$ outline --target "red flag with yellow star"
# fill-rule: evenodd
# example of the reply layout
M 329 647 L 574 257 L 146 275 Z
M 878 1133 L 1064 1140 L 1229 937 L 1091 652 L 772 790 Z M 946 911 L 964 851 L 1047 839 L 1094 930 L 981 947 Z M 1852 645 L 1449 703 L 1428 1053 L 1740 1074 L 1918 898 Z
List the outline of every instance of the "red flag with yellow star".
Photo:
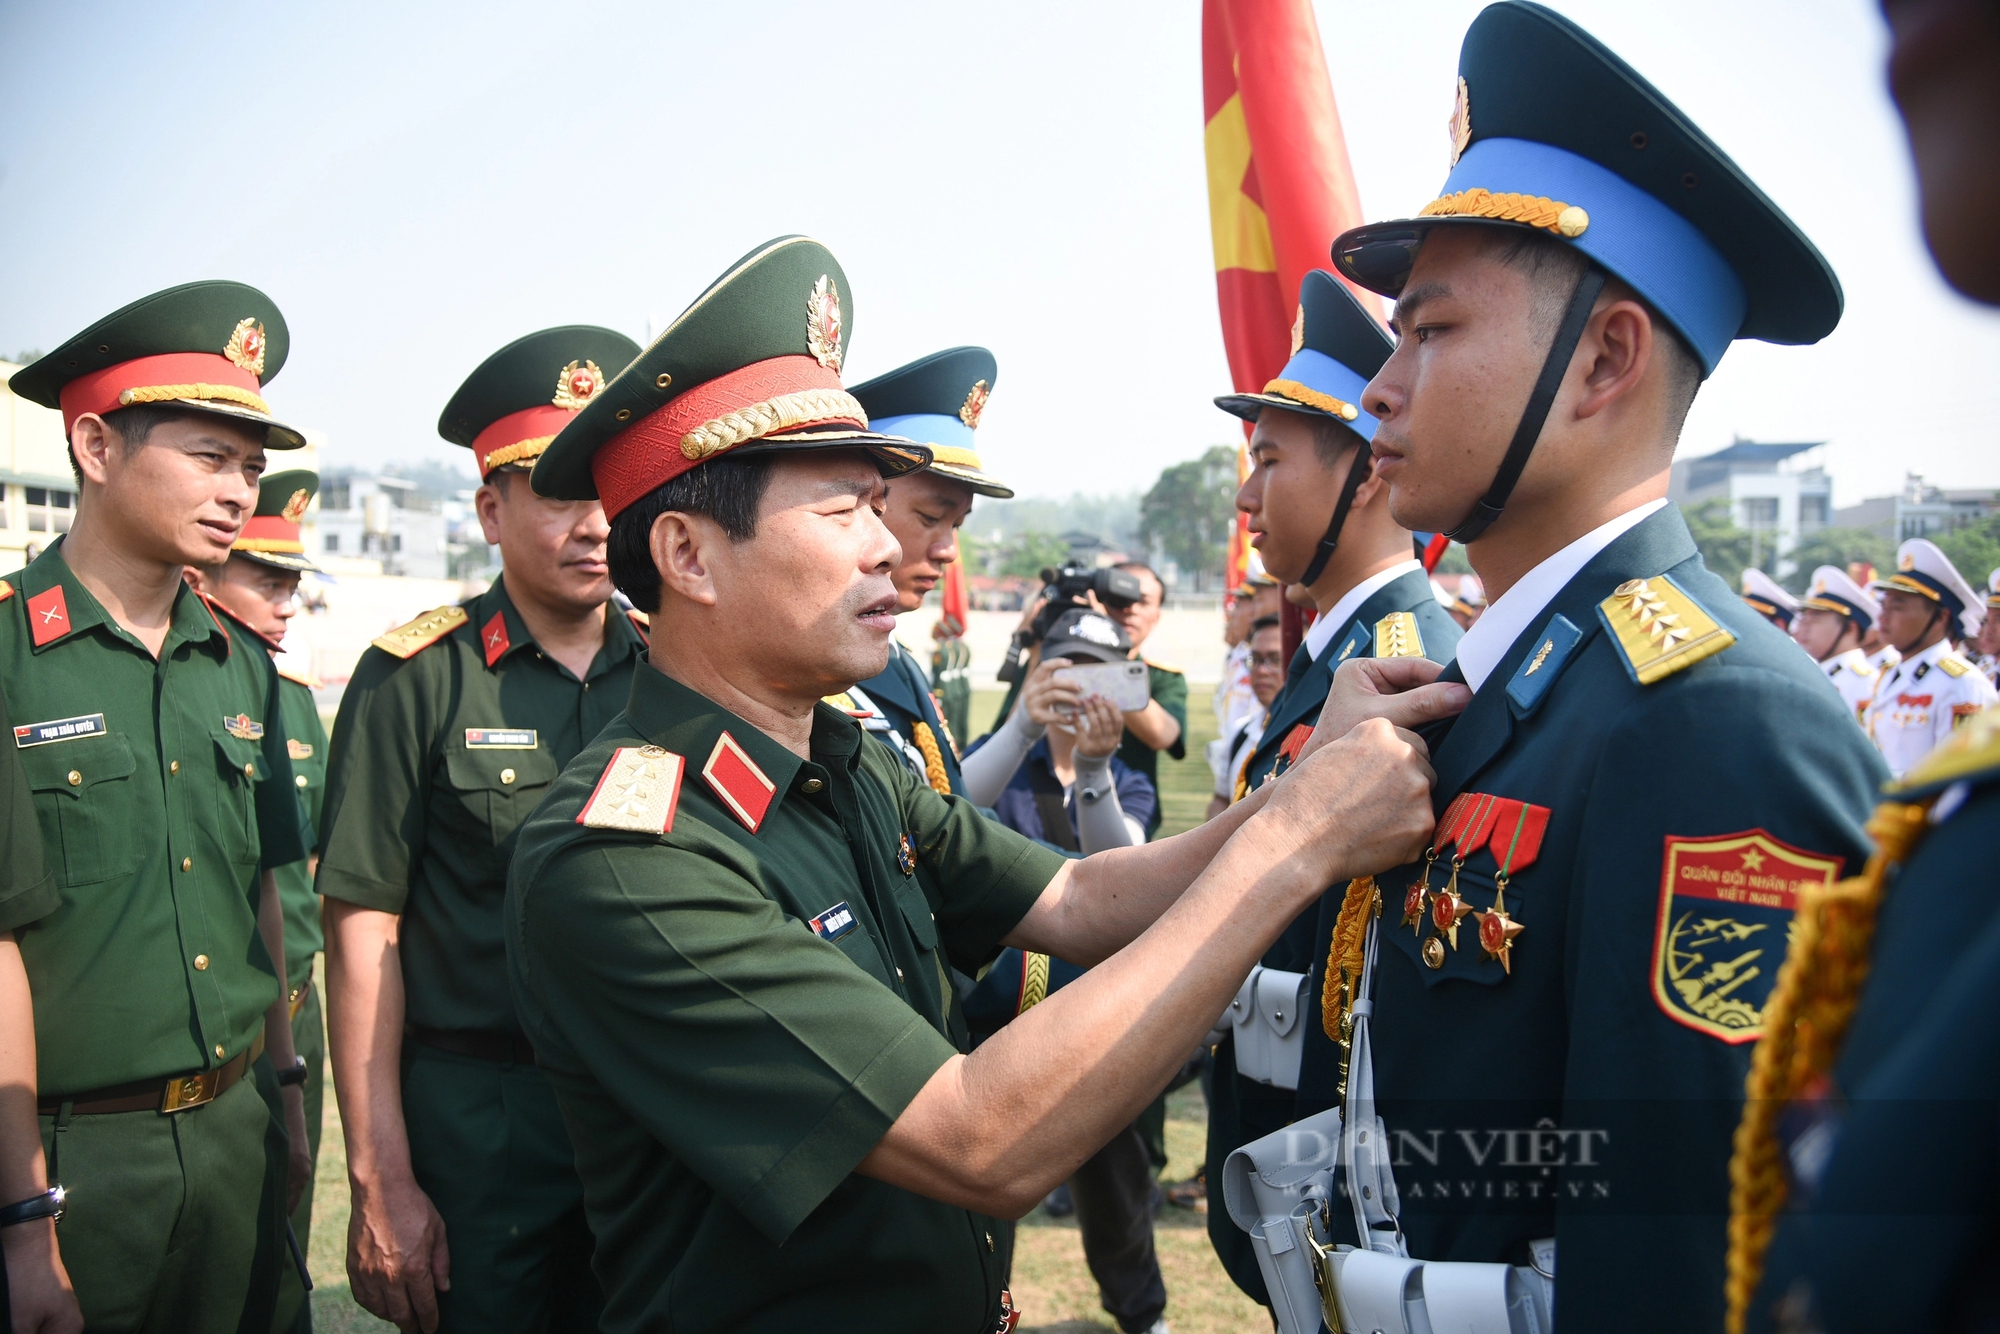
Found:
M 1203 0 L 1203 78 L 1206 163 L 1219 307 L 1233 390 L 1258 393 L 1289 359 L 1297 293 L 1307 270 L 1329 267 L 1333 237 L 1364 220 L 1310 0 Z M 1241 514 L 1231 544 L 1227 581 L 1233 589 L 1247 576 L 1249 548 Z M 1380 307 L 1372 293 L 1356 292 L 1372 310 Z

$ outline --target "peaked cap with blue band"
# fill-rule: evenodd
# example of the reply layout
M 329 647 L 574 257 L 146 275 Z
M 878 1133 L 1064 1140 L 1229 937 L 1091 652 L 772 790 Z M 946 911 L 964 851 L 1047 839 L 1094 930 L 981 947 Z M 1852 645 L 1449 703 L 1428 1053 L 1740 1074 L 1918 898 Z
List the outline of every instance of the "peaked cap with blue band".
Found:
M 1444 189 L 1414 218 L 1362 226 L 1335 240 L 1336 268 L 1360 286 L 1391 296 L 1401 292 L 1425 233 L 1433 226 L 1477 224 L 1534 231 L 1572 244 L 1641 295 L 1682 335 L 1708 374 L 1736 337 L 1790 345 L 1816 343 L 1838 324 L 1844 299 L 1832 269 L 1808 239 L 1709 138 L 1643 77 L 1574 22 L 1527 0 L 1503 0 L 1478 14 L 1461 46 L 1459 104 L 1452 118 L 1453 162 Z
M 982 347 L 965 346 L 942 350 L 853 387 L 848 391 L 863 405 L 874 431 L 932 446 L 931 471 L 964 483 L 979 494 L 1006 500 L 1016 492 L 986 471 L 975 447 L 975 434 L 998 372 L 994 354 Z
M 1262 392 L 1219 396 L 1213 401 L 1224 411 L 1253 422 L 1265 406 L 1331 417 L 1371 442 L 1378 420 L 1360 408 L 1362 390 L 1395 350 L 1393 340 L 1335 276 L 1323 270 L 1311 270 L 1303 277 L 1299 294 L 1299 345 L 1279 375 L 1268 383 Z

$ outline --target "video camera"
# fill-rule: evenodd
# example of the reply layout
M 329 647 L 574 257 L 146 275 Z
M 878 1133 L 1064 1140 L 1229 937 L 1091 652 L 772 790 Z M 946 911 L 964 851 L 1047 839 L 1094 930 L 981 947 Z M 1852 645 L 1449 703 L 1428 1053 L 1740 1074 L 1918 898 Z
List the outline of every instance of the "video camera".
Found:
M 997 680 L 1011 684 L 1024 677 L 1030 648 L 1041 642 L 1056 619 L 1069 608 L 1088 605 L 1093 595 L 1098 605 L 1107 610 L 1123 609 L 1143 600 L 1143 588 L 1137 576 L 1125 569 L 1088 567 L 1073 561 L 1059 567 L 1040 570 L 1044 586 L 1038 595 L 1042 605 L 1028 628 L 1014 633 L 1006 657 L 997 674 Z

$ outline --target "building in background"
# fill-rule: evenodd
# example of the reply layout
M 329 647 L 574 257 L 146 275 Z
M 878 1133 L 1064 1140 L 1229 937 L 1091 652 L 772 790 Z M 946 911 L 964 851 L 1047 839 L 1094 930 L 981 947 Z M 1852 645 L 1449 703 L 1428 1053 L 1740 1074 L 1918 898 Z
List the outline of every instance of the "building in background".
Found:
M 340 471 L 325 476 L 317 500 L 316 531 L 305 540 L 321 564 L 332 572 L 371 573 L 429 579 L 491 578 L 499 570 L 497 553 L 485 544 L 472 503 L 472 488 L 440 486 L 396 475 Z
M 20 366 L 0 360 L 0 568 L 11 570 L 26 564 L 30 547 L 38 554 L 56 536 L 70 529 L 78 489 L 70 468 L 61 414 L 16 396 L 4 383 Z
M 1937 536 L 2000 512 L 2000 492 L 1992 489 L 1946 490 L 1927 484 L 1921 474 L 1909 472 L 1901 494 L 1868 499 L 1834 512 L 1833 525 L 1839 528 L 1869 531 L 1891 547 L 1911 538 Z
M 1687 509 L 1718 499 L 1727 503 L 1733 521 L 1752 536 L 1751 565 L 1781 573 L 1789 572 L 1788 555 L 1802 537 L 1828 526 L 1833 521 L 1831 480 L 1818 453 L 1826 442 L 1762 443 L 1738 439 L 1725 448 L 1710 454 L 1675 461 L 1670 478 L 1669 497 Z

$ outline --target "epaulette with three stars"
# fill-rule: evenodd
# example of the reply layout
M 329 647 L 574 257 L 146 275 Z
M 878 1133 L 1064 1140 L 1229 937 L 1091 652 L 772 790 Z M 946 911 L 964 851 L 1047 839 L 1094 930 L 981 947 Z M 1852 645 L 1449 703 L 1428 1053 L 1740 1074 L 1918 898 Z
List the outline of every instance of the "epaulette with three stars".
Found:
M 400 659 L 408 659 L 467 623 L 470 617 L 462 607 L 454 605 L 435 609 L 425 613 L 405 624 L 389 631 L 371 641 L 373 646 Z
M 1598 614 L 1620 652 L 1629 673 L 1638 685 L 1651 685 L 1735 644 L 1735 637 L 1712 618 L 1695 600 L 1665 575 L 1627 581 L 1598 605 Z

